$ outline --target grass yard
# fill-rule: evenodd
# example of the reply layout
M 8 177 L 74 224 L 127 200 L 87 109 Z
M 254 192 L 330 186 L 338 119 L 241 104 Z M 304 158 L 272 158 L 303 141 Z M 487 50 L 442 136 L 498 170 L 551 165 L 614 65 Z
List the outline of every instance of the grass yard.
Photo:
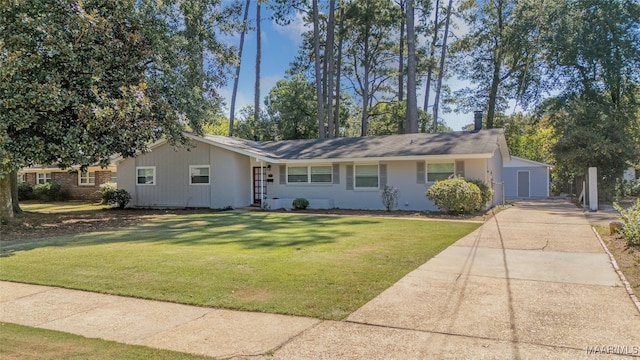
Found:
M 142 346 L 127 345 L 115 342 L 96 339 L 91 339 L 76 335 L 56 331 L 40 329 L 7 323 L 0 323 L 0 358 L 7 360 L 12 359 L 102 359 L 107 360 L 136 359 L 156 359 L 179 360 L 211 359 L 210 357 L 200 356 L 164 350 L 154 349 Z
M 205 306 L 307 316 L 325 319 L 342 319 L 408 273 L 481 224 L 475 223 L 391 219 L 368 217 L 341 217 L 254 212 L 242 213 L 223 212 L 219 213 L 190 213 L 165 216 L 109 232 L 94 232 L 43 239 L 2 242 L 0 252 L 0 279 L 64 287 Z

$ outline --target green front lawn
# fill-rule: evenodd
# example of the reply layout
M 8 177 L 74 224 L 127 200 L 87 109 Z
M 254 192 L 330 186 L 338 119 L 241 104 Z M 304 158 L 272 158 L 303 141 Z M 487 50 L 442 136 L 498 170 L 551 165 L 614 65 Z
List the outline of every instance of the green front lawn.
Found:
M 170 215 L 112 232 L 93 233 L 35 241 L 2 243 L 0 251 L 0 279 L 41 284 L 206 306 L 308 316 L 326 319 L 342 319 L 405 275 L 419 266 L 460 238 L 478 227 L 478 223 L 468 223 L 353 217 L 339 217 L 266 213 L 223 213 Z
M 142 346 L 127 345 L 115 342 L 96 339 L 91 339 L 76 335 L 50 330 L 41 329 L 6 323 L 0 323 L 0 359 L 96 359 L 107 360 L 136 359 L 197 360 L 211 359 L 210 357 L 200 356 L 165 350 L 154 349 Z

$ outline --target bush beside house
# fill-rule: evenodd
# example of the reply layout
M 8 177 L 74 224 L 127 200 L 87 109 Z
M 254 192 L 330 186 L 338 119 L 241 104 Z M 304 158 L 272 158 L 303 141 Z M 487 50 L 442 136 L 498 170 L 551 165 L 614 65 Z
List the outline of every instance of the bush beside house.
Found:
M 467 214 L 481 209 L 483 205 L 482 193 L 480 189 L 477 185 L 462 178 L 458 177 L 450 179 L 435 182 L 426 192 L 426 196 L 439 208 L 451 214 Z

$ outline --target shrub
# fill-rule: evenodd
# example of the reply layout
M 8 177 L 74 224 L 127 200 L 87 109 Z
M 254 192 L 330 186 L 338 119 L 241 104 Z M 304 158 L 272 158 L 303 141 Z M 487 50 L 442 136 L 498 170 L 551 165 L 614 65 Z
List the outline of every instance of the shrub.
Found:
M 115 193 L 117 190 L 117 183 L 108 182 L 100 185 L 100 190 L 102 202 L 100 202 L 104 205 L 106 205 L 115 197 Z
M 34 197 L 43 201 L 53 201 L 60 200 L 62 197 L 61 185 L 54 182 L 49 183 L 41 184 L 36 185 L 33 189 Z
M 493 189 L 490 187 L 483 181 L 479 179 L 471 179 L 466 181 L 475 184 L 479 188 L 481 195 L 482 203 L 482 207 L 491 201 L 492 201 L 493 197 Z
M 466 181 L 462 178 L 454 178 L 435 182 L 426 192 L 426 196 L 439 208 L 451 214 L 464 214 L 479 210 L 482 206 L 482 201 L 481 192 L 477 185 Z
M 130 200 L 131 198 L 130 194 L 126 190 L 122 189 L 117 189 L 116 183 L 103 183 L 105 184 L 100 185 L 100 189 L 102 201 L 102 204 L 107 205 L 111 207 L 117 207 L 120 209 L 124 209 Z
M 303 198 L 297 198 L 293 200 L 292 205 L 294 209 L 298 210 L 302 210 L 306 209 L 309 205 L 309 201 L 307 199 Z
M 109 204 L 110 206 L 114 206 L 115 205 L 120 209 L 124 209 L 130 200 L 131 198 L 130 194 L 125 190 L 124 189 L 120 189 L 115 192 L 115 193 L 113 198 Z
M 18 200 L 20 201 L 29 200 L 33 198 L 34 196 L 33 190 L 33 186 L 31 184 L 24 182 L 18 184 Z
M 385 186 L 381 192 L 382 201 L 387 211 L 390 211 L 397 206 L 398 202 L 399 195 L 400 193 L 398 188 L 389 185 L 385 185 Z
M 614 202 L 614 207 L 620 214 L 623 225 L 622 229 L 622 233 L 628 245 L 640 246 L 640 199 L 637 199 L 636 203 L 628 209 L 624 209 L 618 204 Z

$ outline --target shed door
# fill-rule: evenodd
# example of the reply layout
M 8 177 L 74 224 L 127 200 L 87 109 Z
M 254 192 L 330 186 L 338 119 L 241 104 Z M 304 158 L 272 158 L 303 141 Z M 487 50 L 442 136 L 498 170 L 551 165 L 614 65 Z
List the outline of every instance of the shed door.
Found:
M 523 198 L 530 197 L 530 172 L 528 171 L 518 171 L 517 175 L 518 187 L 518 192 L 517 196 Z

